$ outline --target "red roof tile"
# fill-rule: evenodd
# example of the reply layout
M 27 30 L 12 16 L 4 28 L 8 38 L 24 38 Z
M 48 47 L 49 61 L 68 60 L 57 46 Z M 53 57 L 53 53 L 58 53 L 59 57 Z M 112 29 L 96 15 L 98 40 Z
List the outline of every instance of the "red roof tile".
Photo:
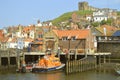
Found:
M 17 42 L 17 38 L 13 38 L 8 42 Z
M 42 41 L 44 39 L 42 38 L 37 38 L 37 40 Z
M 31 30 L 35 30 L 35 27 L 33 26 L 27 26 L 29 27 L 24 27 L 23 30 L 23 32 L 30 32 Z
M 75 36 L 77 39 L 84 39 L 88 37 L 90 32 L 90 30 L 89 29 L 86 29 L 82 30 L 53 30 L 57 36 L 61 39 L 63 37 L 69 37 L 70 38 Z
M 9 38 L 7 37 L 3 37 L 3 39 L 2 37 L 0 41 L 3 42 L 7 42 Z
M 95 28 L 98 30 L 102 33 L 103 33 L 104 36 L 104 27 L 106 30 L 106 34 L 107 36 L 111 36 L 117 29 L 117 28 L 112 26 L 106 25 L 102 25 L 102 26 Z
M 3 38 L 4 37 L 3 30 L 0 30 L 0 38 Z
M 32 42 L 34 40 L 30 38 L 26 38 L 25 37 L 24 42 Z

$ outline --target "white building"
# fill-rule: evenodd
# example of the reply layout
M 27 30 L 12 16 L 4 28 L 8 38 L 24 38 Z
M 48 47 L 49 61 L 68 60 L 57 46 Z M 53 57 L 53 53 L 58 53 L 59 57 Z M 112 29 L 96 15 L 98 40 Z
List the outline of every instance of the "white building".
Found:
M 34 40 L 30 38 L 26 38 L 25 40 L 24 38 L 24 46 L 26 49 L 29 45 L 29 44 Z
M 108 17 L 108 12 L 107 12 L 104 10 L 100 10 L 93 12 L 93 17 L 92 21 L 97 22 L 101 22 L 103 20 L 107 21 Z
M 107 21 L 108 17 L 105 15 L 96 15 L 93 17 L 93 21 L 96 22 L 100 22 L 104 20 Z
M 8 44 L 7 43 L 7 48 L 17 48 L 17 39 L 15 38 L 9 38 L 7 42 Z
M 93 20 L 92 19 L 92 16 L 88 16 L 85 18 L 89 21 Z
M 87 20 L 89 21 L 100 22 L 103 20 L 107 21 L 109 17 L 110 18 L 116 19 L 117 17 L 117 15 L 116 10 L 110 9 L 101 9 L 93 12 L 92 16 L 87 16 L 86 19 Z
M 35 31 L 33 30 L 31 30 L 29 34 L 29 38 L 30 38 L 34 39 L 35 35 Z

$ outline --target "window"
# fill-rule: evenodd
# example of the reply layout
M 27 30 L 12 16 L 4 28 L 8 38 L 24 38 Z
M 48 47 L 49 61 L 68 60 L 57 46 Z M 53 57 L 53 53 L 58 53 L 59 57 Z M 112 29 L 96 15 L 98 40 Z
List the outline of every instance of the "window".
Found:
M 39 38 L 43 38 L 43 34 L 39 34 L 38 36 Z
M 70 40 L 75 41 L 76 39 L 76 37 L 74 36 L 70 38 L 72 39 Z
M 97 21 L 97 18 L 96 19 Z
M 65 41 L 69 38 L 66 37 L 63 37 L 62 40 Z

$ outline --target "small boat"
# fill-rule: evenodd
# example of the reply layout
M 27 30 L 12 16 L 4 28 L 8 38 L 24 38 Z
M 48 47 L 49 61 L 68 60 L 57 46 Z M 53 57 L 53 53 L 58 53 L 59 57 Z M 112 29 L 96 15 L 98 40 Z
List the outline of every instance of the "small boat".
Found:
M 40 59 L 39 59 L 38 63 L 33 65 L 32 72 L 47 72 L 60 70 L 64 68 L 65 64 L 61 63 L 59 58 L 57 56 L 56 58 L 54 54 L 50 54 L 52 55 L 47 55 L 45 56 Z
M 115 70 L 119 75 L 120 73 L 120 64 L 116 64 L 115 66 Z
M 15 71 L 21 73 L 31 72 L 33 67 L 33 64 L 26 64 L 25 66 L 21 66 L 20 68 Z

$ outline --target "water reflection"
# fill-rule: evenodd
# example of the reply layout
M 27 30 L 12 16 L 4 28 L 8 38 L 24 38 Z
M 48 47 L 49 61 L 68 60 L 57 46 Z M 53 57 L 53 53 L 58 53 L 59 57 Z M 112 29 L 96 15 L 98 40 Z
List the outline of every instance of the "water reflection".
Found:
M 80 73 L 74 74 L 67 76 L 66 80 L 117 80 L 115 79 L 119 76 L 117 75 L 113 72 L 109 71 L 112 73 L 110 73 L 106 71 L 101 71 L 91 70 L 93 71 L 89 71 Z
M 120 77 L 117 77 L 117 80 L 120 80 Z
M 120 80 L 120 75 L 119 75 L 113 70 L 89 70 L 91 71 L 87 71 L 78 73 L 74 73 L 69 75 L 65 75 L 65 74 L 64 72 L 60 72 L 46 73 L 25 73 L 25 74 L 13 72 L 8 72 L 0 74 L 0 80 Z
M 56 73 L 52 73 L 40 74 L 36 74 L 37 77 L 39 77 L 39 80 L 64 80 L 65 74 L 62 72 L 54 72 Z

